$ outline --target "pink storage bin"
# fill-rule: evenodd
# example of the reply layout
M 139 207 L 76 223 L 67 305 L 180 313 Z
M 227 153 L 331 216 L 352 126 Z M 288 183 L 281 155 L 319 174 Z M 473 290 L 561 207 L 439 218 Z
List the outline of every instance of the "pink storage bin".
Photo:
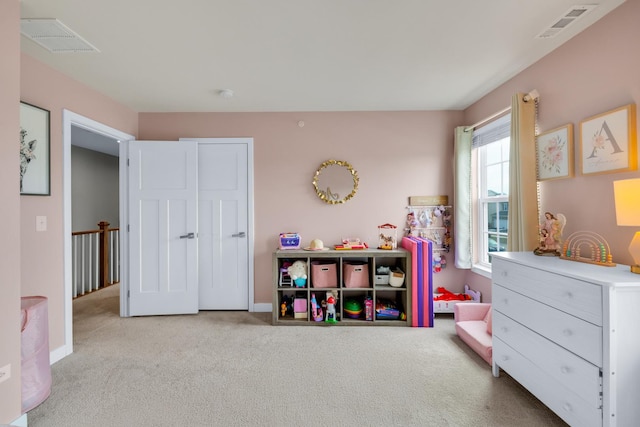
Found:
M 338 286 L 337 271 L 336 262 L 311 261 L 311 286 L 315 288 L 334 288 Z
M 343 271 L 344 283 L 345 287 L 350 288 L 366 288 L 370 287 L 369 278 L 368 267 L 368 263 L 353 263 L 355 262 L 347 263 L 345 262 L 343 265 Z

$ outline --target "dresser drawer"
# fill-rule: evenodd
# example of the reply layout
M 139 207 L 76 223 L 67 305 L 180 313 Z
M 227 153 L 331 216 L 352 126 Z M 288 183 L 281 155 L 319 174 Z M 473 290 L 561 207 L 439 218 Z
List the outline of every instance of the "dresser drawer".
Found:
M 600 286 L 565 276 L 560 275 L 506 261 L 495 257 L 492 261 L 492 279 L 494 283 L 537 300 L 582 319 L 602 327 L 602 291 Z
M 602 426 L 602 410 L 585 401 L 575 394 L 574 390 L 569 389 L 557 380 L 555 376 L 551 376 L 517 351 L 495 336 L 493 341 L 494 363 L 505 371 L 569 424 L 573 426 Z
M 583 358 L 598 367 L 602 367 L 602 328 L 535 300 L 498 285 L 494 284 L 493 288 L 492 303 L 494 310 L 501 313 Z M 494 329 L 501 326 L 494 323 Z
M 534 332 L 497 311 L 493 312 L 493 335 L 521 354 L 527 355 L 526 357 L 548 375 L 554 378 L 565 387 L 572 391 L 591 406 L 597 408 L 601 405 L 600 395 L 601 389 L 600 368 L 590 363 Z M 497 354 L 494 347 L 494 358 Z

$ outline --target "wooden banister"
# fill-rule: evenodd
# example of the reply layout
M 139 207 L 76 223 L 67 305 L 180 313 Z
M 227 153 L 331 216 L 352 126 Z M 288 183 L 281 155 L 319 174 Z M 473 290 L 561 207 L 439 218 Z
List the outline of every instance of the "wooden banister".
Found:
M 108 284 L 108 264 L 109 262 L 107 253 L 109 249 L 109 241 L 108 230 L 109 222 L 105 221 L 98 222 L 98 225 L 101 231 L 99 247 L 100 249 L 99 255 L 100 271 L 100 287 L 105 288 Z
M 80 262 L 77 270 L 74 265 L 74 275 L 82 277 L 82 282 L 81 291 L 77 290 L 80 286 L 79 282 L 74 281 L 74 287 L 76 291 L 73 296 L 78 296 L 85 294 L 85 280 L 89 280 L 89 291 L 100 289 L 119 282 L 119 261 L 116 248 L 111 247 L 117 245 L 119 240 L 119 228 L 110 229 L 108 221 L 102 221 L 97 224 L 99 228 L 98 230 L 92 230 L 72 232 L 75 248 L 76 242 L 76 238 L 82 239 L 81 247 L 85 248 L 84 238 L 89 239 L 89 254 L 86 259 L 84 254 L 76 256 L 74 251 L 74 262 Z M 94 252 L 96 259 L 91 254 L 91 247 L 95 248 Z M 93 266 L 85 264 L 85 262 L 92 263 Z M 94 261 L 89 261 L 92 257 Z M 85 273 L 85 268 L 89 269 Z

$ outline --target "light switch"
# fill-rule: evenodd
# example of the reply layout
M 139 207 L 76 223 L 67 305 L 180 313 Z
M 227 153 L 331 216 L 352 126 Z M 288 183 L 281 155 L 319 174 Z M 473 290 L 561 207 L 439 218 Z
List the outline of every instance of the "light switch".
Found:
M 46 231 L 47 229 L 47 217 L 45 216 L 36 216 L 36 231 Z

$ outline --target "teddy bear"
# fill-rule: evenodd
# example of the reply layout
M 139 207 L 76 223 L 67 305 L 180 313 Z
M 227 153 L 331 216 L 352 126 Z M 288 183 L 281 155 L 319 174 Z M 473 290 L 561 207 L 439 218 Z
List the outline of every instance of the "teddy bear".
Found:
M 307 275 L 307 262 L 299 260 L 293 263 L 292 265 L 288 267 L 287 271 L 292 280 L 296 287 L 304 287 L 306 283 Z

